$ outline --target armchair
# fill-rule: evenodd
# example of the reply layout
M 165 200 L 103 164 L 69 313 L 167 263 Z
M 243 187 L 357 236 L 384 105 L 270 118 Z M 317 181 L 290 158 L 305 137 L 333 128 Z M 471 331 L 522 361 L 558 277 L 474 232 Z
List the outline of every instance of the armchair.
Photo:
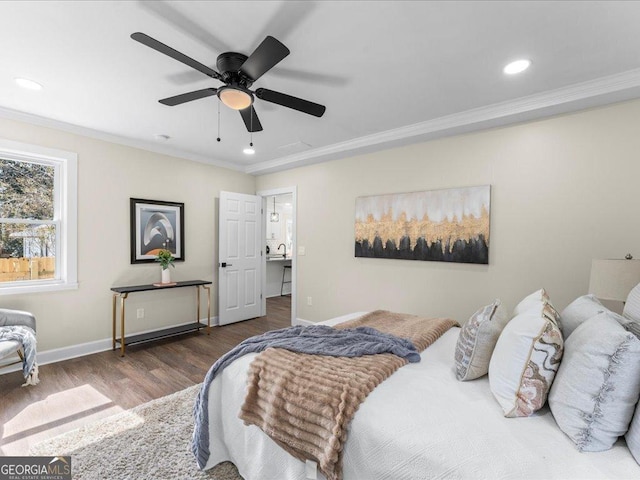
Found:
M 25 385 L 34 385 L 38 383 L 38 368 L 36 362 L 36 340 L 35 336 L 36 326 L 36 319 L 31 313 L 22 311 L 7 309 L 0 309 L 0 361 L 9 357 L 9 361 L 0 364 L 0 368 L 22 362 L 23 366 L 23 374 L 26 380 Z M 10 357 L 17 354 L 20 357 L 12 362 Z

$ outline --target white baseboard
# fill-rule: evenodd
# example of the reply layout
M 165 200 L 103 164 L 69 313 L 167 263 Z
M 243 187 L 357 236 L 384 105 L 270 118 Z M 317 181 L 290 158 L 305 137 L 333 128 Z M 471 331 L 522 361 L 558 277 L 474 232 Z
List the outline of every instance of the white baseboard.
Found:
M 45 365 L 105 351 L 112 350 L 112 338 L 98 340 L 81 344 L 38 352 L 37 357 L 37 361 L 38 365 Z M 0 375 L 22 370 L 22 364 L 18 363 L 0 369 Z M 160 328 L 128 333 L 130 335 L 148 333 L 165 329 L 170 327 L 162 327 Z M 217 316 L 211 318 L 211 326 L 219 326 L 219 320 Z M 173 326 L 180 326 L 194 322 L 184 322 L 180 324 L 170 325 Z M 200 319 L 201 323 L 207 324 L 207 319 Z
M 104 351 L 112 349 L 112 339 L 109 338 L 76 345 L 38 352 L 37 357 L 37 361 L 38 365 L 44 365 L 54 363 Z M 4 374 L 21 370 L 23 365 L 19 363 L 0 369 L 0 374 Z
M 293 323 L 293 325 L 299 325 L 306 326 L 313 325 L 316 323 L 314 322 L 300 318 L 296 318 Z

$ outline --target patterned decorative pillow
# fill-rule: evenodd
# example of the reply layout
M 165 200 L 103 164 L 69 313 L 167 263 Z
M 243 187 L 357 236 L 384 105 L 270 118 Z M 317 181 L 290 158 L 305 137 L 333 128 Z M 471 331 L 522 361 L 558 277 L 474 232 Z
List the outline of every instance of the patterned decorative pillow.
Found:
M 492 353 L 502 330 L 509 320 L 506 310 L 498 298 L 494 303 L 483 307 L 473 314 L 460 330 L 455 352 L 455 358 L 456 378 L 461 381 L 473 380 L 487 374 Z
M 640 340 L 620 324 L 615 315 L 604 312 L 588 320 L 576 328 L 566 343 L 564 358 L 549 396 L 550 408 L 559 427 L 576 445 L 580 451 L 602 451 L 611 448 L 618 438 L 627 431 L 640 395 Z M 631 432 L 632 444 L 635 435 Z
M 626 319 L 632 320 L 636 322 L 640 322 L 640 284 L 636 285 L 628 295 L 624 306 L 623 315 Z
M 499 338 L 491 359 L 489 369 L 489 379 L 491 391 L 501 406 L 506 417 L 516 417 L 529 416 L 544 406 L 563 353 L 563 341 L 560 328 L 554 320 L 554 315 L 544 307 L 533 305 L 530 310 L 517 315 L 506 325 Z
M 575 300 L 564 309 L 560 315 L 562 322 L 562 329 L 565 341 L 569 337 L 572 332 L 581 324 L 594 316 L 608 310 L 594 295 L 589 294 L 580 297 Z
M 552 304 L 546 290 L 543 288 L 529 295 L 519 302 L 517 306 L 515 307 L 513 317 L 529 311 L 541 309 L 543 310 L 543 314 L 553 321 L 562 329 L 560 315 Z
M 534 306 L 540 303 L 549 303 L 549 297 L 545 289 L 543 288 L 538 290 L 527 296 L 518 303 L 514 309 L 513 317 L 514 317 L 529 310 Z

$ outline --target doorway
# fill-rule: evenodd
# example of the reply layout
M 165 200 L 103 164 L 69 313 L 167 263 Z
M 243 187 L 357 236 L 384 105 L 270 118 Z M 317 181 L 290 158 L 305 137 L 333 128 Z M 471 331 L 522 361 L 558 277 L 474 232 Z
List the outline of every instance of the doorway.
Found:
M 262 191 L 257 193 L 263 198 L 263 247 L 264 251 L 263 276 L 263 312 L 271 318 L 289 318 L 293 326 L 295 322 L 295 301 L 297 264 L 295 247 L 296 195 L 295 187 Z

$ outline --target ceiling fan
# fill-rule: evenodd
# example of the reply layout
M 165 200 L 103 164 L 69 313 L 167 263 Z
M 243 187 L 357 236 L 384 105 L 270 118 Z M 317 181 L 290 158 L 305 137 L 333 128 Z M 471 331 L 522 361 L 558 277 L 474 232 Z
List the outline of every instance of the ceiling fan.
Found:
M 216 65 L 220 73 L 143 33 L 137 32 L 132 34 L 131 38 L 192 68 L 225 84 L 218 88 L 208 88 L 178 95 L 159 100 L 163 105 L 174 106 L 202 98 L 217 95 L 221 102 L 230 108 L 239 111 L 248 131 L 252 132 L 263 131 L 262 126 L 253 107 L 254 97 L 269 102 L 290 108 L 320 118 L 326 110 L 325 106 L 289 95 L 260 87 L 253 92 L 250 88 L 254 82 L 276 65 L 290 53 L 289 49 L 272 36 L 267 36 L 250 56 L 234 52 L 226 52 L 218 55 Z

